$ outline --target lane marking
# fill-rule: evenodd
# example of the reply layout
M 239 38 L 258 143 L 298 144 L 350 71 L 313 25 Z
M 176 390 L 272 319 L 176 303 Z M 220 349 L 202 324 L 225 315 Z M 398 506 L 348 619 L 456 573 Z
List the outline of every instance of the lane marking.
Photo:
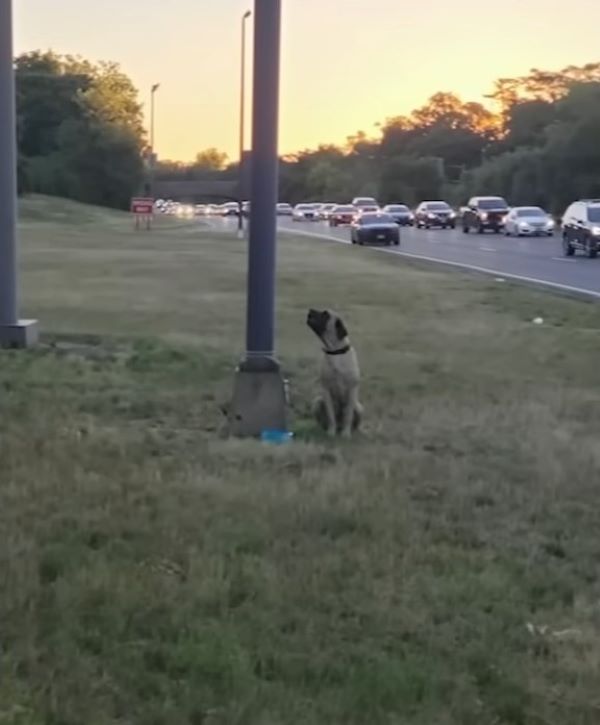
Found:
M 554 261 L 564 262 L 568 263 L 572 263 L 571 264 L 576 262 L 576 260 L 564 257 L 552 257 L 551 259 Z
M 489 252 L 495 252 L 498 251 L 494 248 L 489 247 L 485 246 L 481 246 L 478 248 L 482 251 Z
M 600 299 L 600 291 L 596 291 L 537 278 L 507 273 L 501 270 L 482 267 L 459 262 L 450 261 L 403 251 L 377 247 L 371 247 L 373 251 L 407 257 L 408 258 L 440 264 L 460 269 L 478 272 L 486 275 L 501 276 L 506 279 L 532 284 Z M 289 229 L 280 227 L 280 231 L 349 245 L 350 242 L 333 236 L 300 230 Z

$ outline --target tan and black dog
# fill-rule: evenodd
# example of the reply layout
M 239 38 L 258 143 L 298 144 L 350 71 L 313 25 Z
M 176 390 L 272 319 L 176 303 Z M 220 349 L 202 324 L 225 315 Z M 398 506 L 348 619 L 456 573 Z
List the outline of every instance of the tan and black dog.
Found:
M 307 320 L 307 324 L 320 340 L 323 346 L 323 359 L 320 377 L 322 393 L 315 402 L 314 410 L 317 421 L 330 436 L 334 436 L 338 433 L 347 438 L 360 426 L 363 414 L 363 408 L 359 400 L 360 371 L 356 353 L 350 342 L 348 331 L 342 319 L 334 311 L 309 309 Z

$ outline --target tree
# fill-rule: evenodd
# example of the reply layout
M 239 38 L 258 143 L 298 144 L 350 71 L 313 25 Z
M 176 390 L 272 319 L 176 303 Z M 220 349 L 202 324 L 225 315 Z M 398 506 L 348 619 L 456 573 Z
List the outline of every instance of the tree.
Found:
M 122 72 L 118 64 L 110 62 L 101 62 L 91 70 L 89 87 L 83 92 L 83 100 L 89 115 L 93 120 L 106 124 L 112 124 L 130 130 L 140 142 L 145 136 L 142 115 L 142 108 L 138 100 L 138 93 L 130 79 Z M 64 62 L 65 72 L 75 73 L 82 62 L 78 59 L 70 59 Z
M 415 110 L 408 116 L 391 119 L 384 125 L 381 146 L 381 151 L 384 156 L 408 155 L 418 157 L 436 157 L 442 159 L 450 178 L 457 178 L 463 168 L 470 168 L 478 165 L 481 161 L 483 150 L 496 138 L 499 128 L 499 119 L 478 103 L 464 103 L 456 94 L 446 93 L 437 93 L 431 97 L 425 105 Z
M 568 66 L 558 71 L 546 71 L 533 68 L 528 75 L 515 78 L 501 78 L 495 82 L 494 91 L 487 97 L 496 102 L 505 117 L 514 105 L 524 100 L 538 100 L 555 103 L 566 95 L 573 84 L 600 82 L 600 63 L 589 63 L 582 66 Z
M 197 153 L 195 159 L 193 166 L 198 170 L 216 171 L 220 171 L 224 169 L 228 160 L 228 155 L 213 147 Z
M 508 133 L 502 144 L 514 147 L 486 161 L 479 168 L 463 178 L 461 186 L 465 198 L 474 193 L 504 194 L 513 205 L 536 203 L 560 214 L 573 198 L 600 196 L 600 146 L 597 141 L 600 130 L 600 82 L 571 83 L 565 95 L 554 101 L 542 100 L 518 102 L 510 111 Z
M 19 188 L 22 193 L 29 190 L 68 196 L 84 201 L 122 207 L 128 206 L 130 196 L 138 190 L 143 176 L 142 154 L 145 144 L 141 107 L 137 99 L 137 92 L 128 77 L 113 63 L 93 64 L 82 58 L 36 51 L 19 56 L 15 61 L 17 88 L 17 110 L 19 157 Z
M 505 128 L 505 137 L 502 144 L 503 148 L 508 150 L 523 146 L 540 146 L 545 142 L 544 130 L 556 120 L 557 107 L 554 103 L 539 99 L 517 102 L 507 110 Z
M 441 159 L 429 158 L 419 158 L 398 156 L 388 161 L 382 169 L 379 185 L 379 193 L 380 201 L 384 203 L 399 202 L 415 204 L 425 199 L 433 199 L 440 198 L 444 180 L 443 165 Z
M 61 124 L 67 120 L 83 118 L 86 112 L 80 95 L 89 88 L 90 78 L 78 74 L 64 73 L 61 58 L 52 52 L 42 53 L 36 52 L 18 56 L 15 62 L 17 97 L 17 116 L 19 149 L 23 155 L 29 157 L 48 154 L 56 148 L 57 134 Z

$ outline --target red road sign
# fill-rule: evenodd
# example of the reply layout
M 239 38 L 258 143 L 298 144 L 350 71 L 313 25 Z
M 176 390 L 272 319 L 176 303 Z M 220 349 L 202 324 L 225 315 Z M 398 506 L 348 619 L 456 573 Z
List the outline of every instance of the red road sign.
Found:
M 149 230 L 152 224 L 154 208 L 154 199 L 147 197 L 136 197 L 131 199 L 131 211 L 135 217 L 135 228 L 139 230 L 141 223 L 145 223 L 146 229 Z
M 137 197 L 131 199 L 131 210 L 133 214 L 146 216 L 153 214 L 154 206 L 154 199 L 145 197 Z

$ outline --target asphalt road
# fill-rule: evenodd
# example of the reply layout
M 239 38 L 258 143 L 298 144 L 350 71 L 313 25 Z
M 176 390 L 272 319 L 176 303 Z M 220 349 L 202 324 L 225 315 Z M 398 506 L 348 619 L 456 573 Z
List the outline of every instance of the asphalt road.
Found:
M 523 238 L 506 237 L 492 233 L 464 235 L 462 230 L 418 230 L 405 226 L 401 231 L 401 244 L 399 248 L 378 247 L 388 253 L 414 257 L 532 283 L 540 284 L 600 298 L 600 258 L 590 259 L 584 256 L 563 257 L 559 230 L 551 237 Z M 279 229 L 315 237 L 350 244 L 350 230 L 344 227 L 333 229 L 323 222 L 293 222 L 286 217 L 279 220 Z M 226 220 L 213 220 L 214 226 L 233 226 L 233 222 Z

